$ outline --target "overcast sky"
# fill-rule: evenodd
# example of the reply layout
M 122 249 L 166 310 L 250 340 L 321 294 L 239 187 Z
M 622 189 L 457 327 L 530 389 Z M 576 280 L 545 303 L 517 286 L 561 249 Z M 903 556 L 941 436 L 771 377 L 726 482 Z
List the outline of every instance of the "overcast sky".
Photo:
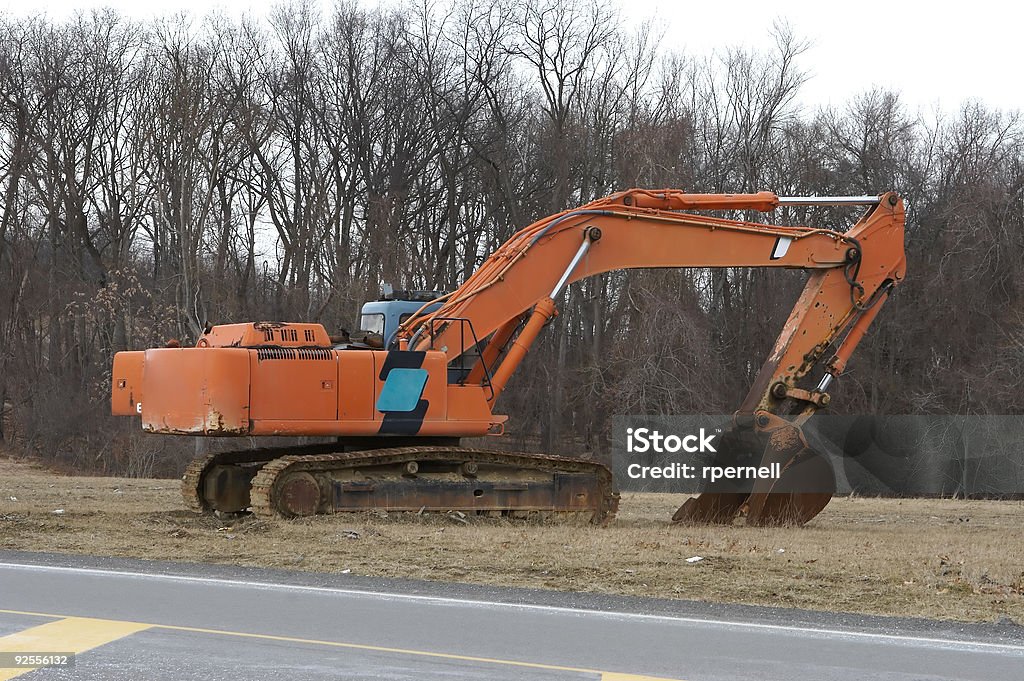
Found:
M 897 90 L 910 107 L 930 116 L 937 107 L 950 114 L 967 99 L 978 99 L 992 107 L 1024 110 L 1024 89 L 1021 84 L 1024 11 L 1015 3 L 999 3 L 989 0 L 960 3 L 861 0 L 857 3 L 802 0 L 765 1 L 729 0 L 691 2 L 663 0 L 611 0 L 619 3 L 627 23 L 652 16 L 665 27 L 664 47 L 698 56 L 732 44 L 763 48 L 771 47 L 770 30 L 775 19 L 786 20 L 797 35 L 813 43 L 801 62 L 813 77 L 803 88 L 802 105 L 841 104 L 857 93 L 878 86 Z M 138 18 L 184 11 L 200 16 L 218 7 L 232 14 L 265 14 L 278 0 L 51 0 L 47 2 L 29 1 L 8 4 L 8 11 L 23 14 L 41 11 L 55 18 L 70 16 L 75 10 L 109 6 Z M 376 5 L 379 0 L 363 0 L 363 4 Z M 327 8 L 332 0 L 319 0 Z

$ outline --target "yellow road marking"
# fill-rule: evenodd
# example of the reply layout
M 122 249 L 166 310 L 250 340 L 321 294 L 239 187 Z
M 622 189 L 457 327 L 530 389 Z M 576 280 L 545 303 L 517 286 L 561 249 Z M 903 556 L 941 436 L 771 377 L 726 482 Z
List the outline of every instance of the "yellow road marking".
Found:
M 600 670 L 472 656 L 371 645 L 263 634 L 229 631 L 185 626 L 128 622 L 117 622 L 106 620 L 92 620 L 84 618 L 67 618 L 89 622 L 99 622 L 122 625 L 136 628 L 124 635 L 147 629 L 158 629 L 244 638 L 316 645 L 329 647 L 359 650 L 480 663 L 596 675 L 604 681 L 682 681 L 677 679 L 606 672 Z M 42 613 L 0 609 L 0 614 L 8 614 L 60 618 L 65 616 Z M 6 650 L 2 644 L 5 639 L 0 638 L 0 651 Z M 0 669 L 0 681 L 13 677 L 4 677 Z M 18 670 L 19 674 L 29 670 Z M 68 652 L 74 649 L 65 648 Z
M 151 628 L 151 625 L 138 623 L 75 617 L 66 617 L 12 634 L 0 638 L 0 652 L 44 652 L 81 653 L 132 634 Z M 35 668 L 0 668 L 0 681 L 6 681 L 33 670 Z

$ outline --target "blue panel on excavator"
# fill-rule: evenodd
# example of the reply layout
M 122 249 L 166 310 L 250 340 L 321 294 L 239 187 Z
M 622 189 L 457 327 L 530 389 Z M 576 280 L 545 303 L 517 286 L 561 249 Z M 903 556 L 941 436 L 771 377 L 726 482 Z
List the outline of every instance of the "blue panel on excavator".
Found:
M 410 412 L 415 410 L 422 395 L 428 376 L 428 371 L 424 369 L 402 368 L 393 368 L 388 374 L 377 401 L 376 407 L 379 412 Z

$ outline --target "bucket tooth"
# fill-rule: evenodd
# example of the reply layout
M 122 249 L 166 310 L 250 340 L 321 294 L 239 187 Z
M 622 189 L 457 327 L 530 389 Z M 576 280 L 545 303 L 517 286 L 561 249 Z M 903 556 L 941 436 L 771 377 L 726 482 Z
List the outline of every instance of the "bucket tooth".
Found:
M 731 524 L 747 498 L 747 494 L 705 492 L 696 497 L 691 497 L 676 511 L 672 517 L 673 522 L 689 524 Z

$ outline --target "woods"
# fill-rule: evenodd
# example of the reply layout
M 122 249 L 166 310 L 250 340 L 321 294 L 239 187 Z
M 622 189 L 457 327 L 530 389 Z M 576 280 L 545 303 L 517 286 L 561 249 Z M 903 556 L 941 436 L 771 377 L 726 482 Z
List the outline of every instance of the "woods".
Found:
M 141 435 L 136 424 L 109 417 L 110 358 L 115 351 L 195 340 L 204 324 L 267 319 L 321 322 L 329 330 L 354 329 L 362 301 L 376 298 L 384 281 L 401 288 L 453 290 L 511 233 L 548 214 L 630 187 L 678 187 L 697 192 L 772 191 L 782 195 L 901 193 L 907 203 L 908 278 L 886 307 L 835 390 L 834 412 L 874 414 L 1019 414 L 1024 411 L 1024 306 L 1020 305 L 1024 249 L 1024 121 L 975 101 L 942 113 L 914 111 L 888 90 L 854 93 L 842 107 L 812 111 L 800 105 L 808 45 L 782 24 L 775 28 L 776 47 L 767 53 L 725 46 L 713 54 L 695 54 L 652 22 L 625 29 L 616 6 L 597 0 L 457 1 L 451 6 L 425 4 L 378 10 L 343 1 L 326 16 L 309 4 L 293 3 L 257 19 L 176 17 L 141 25 L 107 10 L 64 21 L 0 16 L 0 395 L 3 440 L 67 468 L 133 475 L 176 474 L 195 449 L 186 439 Z M 611 273 L 571 286 L 553 323 L 501 399 L 517 446 L 569 454 L 605 450 L 612 414 L 731 413 L 744 394 L 804 283 L 799 273 L 731 270 Z M 844 229 L 859 216 L 849 209 L 785 208 L 756 220 Z

